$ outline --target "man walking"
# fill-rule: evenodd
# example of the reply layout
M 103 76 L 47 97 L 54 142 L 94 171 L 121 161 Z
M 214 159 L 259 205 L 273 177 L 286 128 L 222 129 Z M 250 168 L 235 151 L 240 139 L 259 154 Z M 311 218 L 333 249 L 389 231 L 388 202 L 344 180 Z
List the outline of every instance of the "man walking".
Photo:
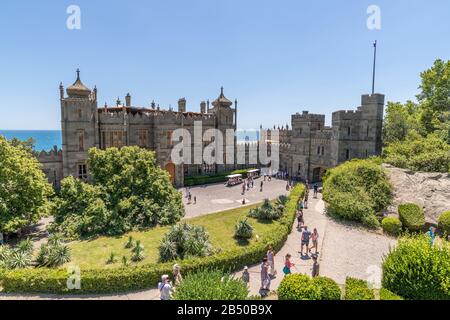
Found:
M 303 249 L 306 245 L 305 255 L 307 256 L 308 254 L 311 232 L 309 231 L 307 226 L 304 226 L 304 229 L 302 233 L 301 242 L 301 255 L 303 258 Z

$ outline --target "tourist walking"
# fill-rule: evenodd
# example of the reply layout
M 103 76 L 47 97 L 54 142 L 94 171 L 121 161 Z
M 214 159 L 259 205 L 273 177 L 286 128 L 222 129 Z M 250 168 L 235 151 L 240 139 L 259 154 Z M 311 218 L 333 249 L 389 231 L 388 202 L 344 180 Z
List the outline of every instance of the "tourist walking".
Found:
M 263 185 L 264 185 L 263 181 L 261 181 L 260 186 L 260 192 L 263 192 Z
M 312 245 L 310 249 L 309 247 L 309 251 L 311 254 L 312 249 L 315 249 L 315 255 L 317 255 L 318 251 L 318 242 L 319 236 L 318 232 L 316 228 L 315 227 L 311 236 Z
M 266 291 L 270 290 L 270 284 L 271 280 L 269 274 L 269 266 L 267 257 L 264 257 L 262 262 L 261 265 L 261 272 L 260 270 L 261 278 L 261 291 Z
M 160 292 L 160 300 L 171 300 L 171 296 L 173 289 L 168 275 L 163 275 L 161 281 L 158 285 L 158 288 Z
M 307 193 L 305 194 L 304 203 L 304 208 L 307 209 L 308 209 L 308 200 L 309 194 Z
M 194 205 L 198 204 L 197 203 L 197 198 L 198 197 L 194 196 Z
M 317 199 L 318 193 L 318 189 L 319 187 L 317 183 L 315 183 L 313 187 L 314 191 L 314 198 Z
M 304 225 L 303 210 L 298 210 L 297 215 L 297 229 L 299 229 L 303 227 Z
M 270 272 L 269 274 L 272 278 L 276 276 L 275 261 L 274 262 L 275 257 L 275 253 L 272 246 L 270 245 L 268 248 L 267 255 L 268 263 L 270 267 Z
M 180 285 L 183 280 L 183 278 L 181 272 L 181 267 L 177 264 L 176 263 L 173 267 L 173 282 L 175 286 L 176 286 Z
M 318 257 L 317 255 L 313 255 L 312 258 L 313 260 L 312 275 L 313 278 L 318 277 L 319 277 L 319 272 L 320 266 L 318 262 Z
M 245 265 L 244 269 L 241 279 L 244 283 L 248 284 L 250 281 L 250 274 L 248 270 L 248 267 L 246 266 Z
M 430 240 L 430 245 L 433 245 L 435 240 L 436 235 L 435 233 L 435 229 L 434 227 L 430 227 L 428 232 L 426 234 L 429 236 Z
M 291 268 L 295 266 L 295 264 L 291 262 L 291 255 L 289 254 L 288 253 L 285 257 L 285 262 L 283 270 L 283 274 L 284 272 L 285 276 L 291 274 Z
M 310 241 L 311 233 L 308 229 L 308 227 L 304 225 L 304 229 L 302 233 L 301 240 L 301 256 L 303 256 L 303 249 L 306 245 L 305 255 L 308 255 L 308 250 Z

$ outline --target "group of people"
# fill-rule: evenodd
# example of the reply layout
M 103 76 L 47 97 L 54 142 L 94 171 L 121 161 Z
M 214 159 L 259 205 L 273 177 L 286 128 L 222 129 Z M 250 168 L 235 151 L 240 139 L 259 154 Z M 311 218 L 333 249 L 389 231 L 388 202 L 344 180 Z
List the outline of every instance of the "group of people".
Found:
M 254 178 L 250 177 L 244 180 L 244 184 L 242 186 L 242 195 L 245 195 L 245 192 L 250 190 L 250 189 L 254 188 Z
M 197 197 L 192 195 L 191 191 L 189 187 L 187 187 L 186 190 L 186 196 L 185 196 L 187 199 L 187 204 L 192 204 L 192 200 L 194 205 L 197 203 Z
M 177 264 L 176 263 L 173 267 L 173 275 L 172 280 L 168 275 L 164 275 L 161 277 L 161 281 L 158 285 L 158 289 L 160 292 L 160 299 L 163 300 L 171 300 L 171 298 L 173 291 L 176 286 L 180 285 L 183 280 L 183 278 L 181 272 L 181 267 Z
M 269 246 L 266 254 L 264 257 L 260 266 L 260 273 L 261 281 L 260 294 L 264 296 L 270 291 L 271 282 L 276 276 L 277 272 L 275 268 L 275 252 L 272 246 Z M 250 281 L 250 275 L 247 265 L 244 269 L 241 280 L 242 279 L 247 285 Z

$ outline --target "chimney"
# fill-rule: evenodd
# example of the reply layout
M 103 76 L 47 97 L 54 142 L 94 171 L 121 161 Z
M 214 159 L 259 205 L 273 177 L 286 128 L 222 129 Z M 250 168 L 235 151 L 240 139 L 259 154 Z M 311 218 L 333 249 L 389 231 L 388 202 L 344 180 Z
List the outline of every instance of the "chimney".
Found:
M 61 81 L 59 88 L 60 92 L 60 98 L 61 100 L 64 99 L 64 87 Z
M 131 96 L 129 92 L 126 96 L 125 101 L 126 99 L 126 107 L 131 107 Z
M 186 113 L 186 100 L 185 98 L 181 98 L 180 100 L 179 98 L 178 105 L 178 112 L 184 113 L 185 111 Z
M 200 105 L 200 111 L 202 114 L 206 113 L 206 102 L 204 101 L 202 101 Z

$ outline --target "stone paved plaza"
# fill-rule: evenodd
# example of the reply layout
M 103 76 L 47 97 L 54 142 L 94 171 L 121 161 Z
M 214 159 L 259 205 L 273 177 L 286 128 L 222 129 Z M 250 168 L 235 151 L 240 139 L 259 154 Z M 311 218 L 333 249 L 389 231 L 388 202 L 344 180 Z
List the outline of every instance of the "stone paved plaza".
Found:
M 183 199 L 186 209 L 186 218 L 190 218 L 207 214 L 218 212 L 235 208 L 242 206 L 242 201 L 244 197 L 246 200 L 246 205 L 256 204 L 266 199 L 272 200 L 277 198 L 278 196 L 287 194 L 286 187 L 286 181 L 274 179 L 264 182 L 263 191 L 260 193 L 260 182 L 264 180 L 263 177 L 255 180 L 254 188 L 252 188 L 243 195 L 242 194 L 242 185 L 231 187 L 226 187 L 224 183 L 192 187 L 190 189 L 192 197 L 197 196 L 197 204 L 189 204 L 186 197 L 186 188 L 179 189 L 183 194 Z

